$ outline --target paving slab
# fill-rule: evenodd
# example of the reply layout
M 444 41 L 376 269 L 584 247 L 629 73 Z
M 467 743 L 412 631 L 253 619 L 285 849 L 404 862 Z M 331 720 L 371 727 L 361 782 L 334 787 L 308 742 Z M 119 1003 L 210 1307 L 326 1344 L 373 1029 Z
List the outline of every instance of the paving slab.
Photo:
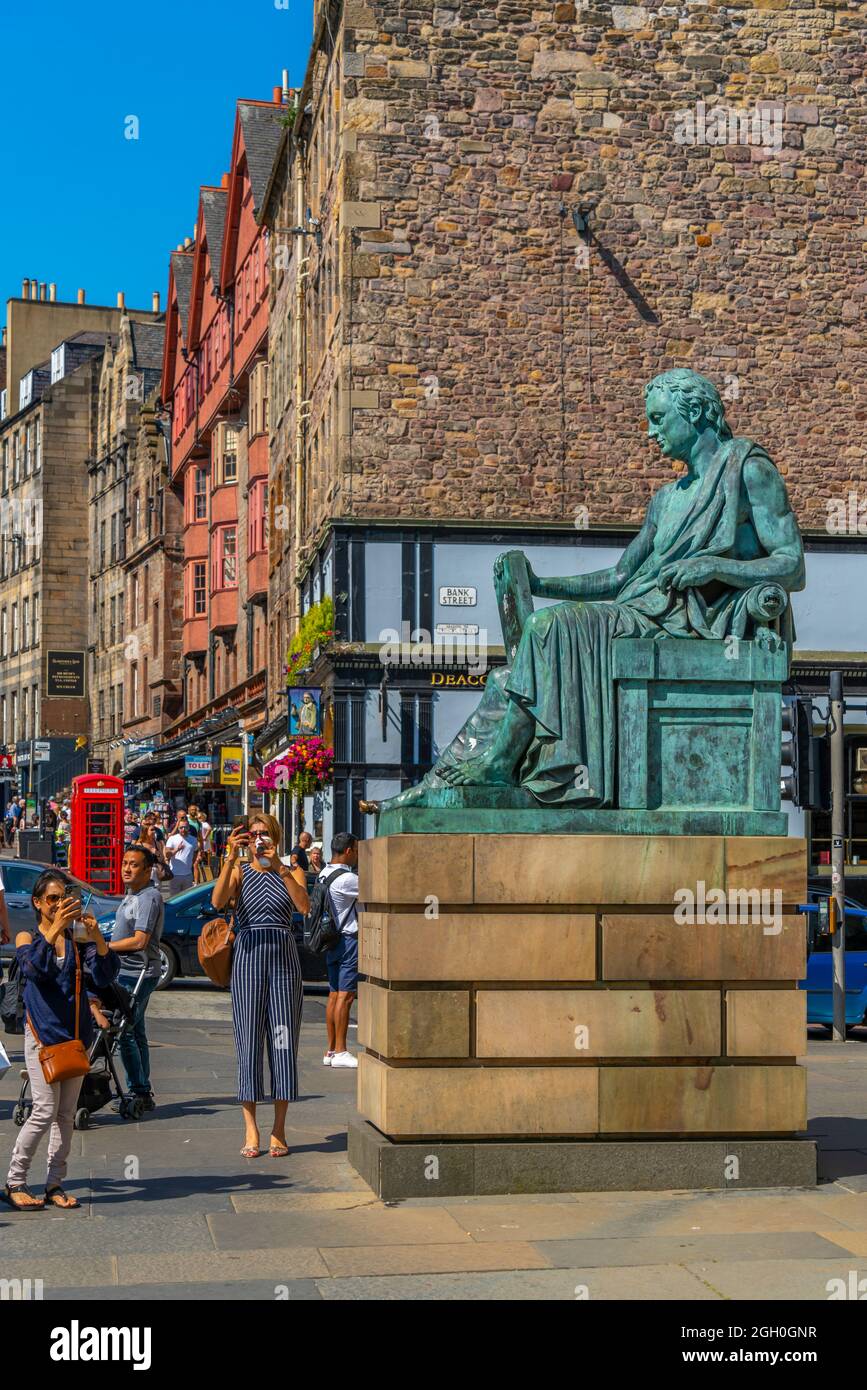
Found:
M 721 1296 L 685 1268 L 669 1265 L 629 1269 L 532 1270 L 506 1273 L 442 1274 L 395 1277 L 346 1277 L 317 1283 L 321 1294 L 326 1300 L 421 1301 L 566 1301 L 575 1302 L 611 1300 L 637 1301 L 651 1298 L 661 1301 L 717 1301 Z
M 409 1245 L 405 1246 L 359 1246 L 351 1248 L 321 1248 L 321 1254 L 330 1272 L 336 1277 L 358 1275 L 424 1274 L 442 1272 L 536 1269 L 550 1267 L 551 1262 L 540 1249 L 526 1242 L 508 1242 L 479 1244 L 470 1242 L 463 1244 Z
M 239 1251 L 219 1251 L 158 1254 L 125 1254 L 117 1257 L 117 1278 L 119 1283 L 152 1285 L 177 1282 L 212 1283 L 272 1279 L 279 1285 L 289 1280 L 323 1277 L 329 1272 L 317 1248 L 296 1245 L 291 1248 L 252 1248 Z
M 424 1243 L 436 1244 L 468 1242 L 470 1238 L 448 1212 L 442 1209 L 418 1210 L 378 1208 L 369 1207 L 339 1212 L 246 1213 L 231 1215 L 216 1213 L 207 1218 L 215 1246 L 221 1251 L 300 1246 L 332 1247 Z
M 183 1283 L 89 1286 L 82 1286 L 76 1293 L 76 1301 L 101 1303 L 111 1301 L 137 1302 L 146 1301 L 174 1302 L 179 1301 L 266 1301 L 321 1301 L 322 1296 L 314 1279 L 286 1279 L 279 1287 L 279 1299 L 275 1290 L 278 1286 L 275 1280 L 250 1279 L 208 1283 L 193 1282 Z M 44 1294 L 45 1301 L 58 1300 L 70 1302 L 69 1290 L 59 1288 L 51 1290 L 46 1286 Z
M 685 1268 L 700 1278 L 721 1297 L 734 1300 L 785 1301 L 829 1301 L 830 1295 L 829 1280 L 842 1280 L 845 1288 L 849 1286 L 850 1271 L 855 1269 L 858 1279 L 867 1279 L 867 1263 L 861 1261 L 861 1268 L 851 1258 L 840 1260 L 791 1260 L 784 1263 L 773 1261 L 739 1261 L 710 1263 L 702 1262 L 686 1264 Z
M 95 1285 L 112 1285 L 116 1278 L 116 1263 L 114 1257 L 109 1254 L 96 1255 L 86 1250 L 76 1254 L 41 1254 L 34 1251 L 26 1253 L 16 1253 L 7 1249 L 4 1241 L 0 1266 L 0 1275 L 6 1279 L 42 1279 L 44 1284 L 44 1297 L 49 1297 L 52 1291 L 63 1290 L 77 1290 Z
M 536 1247 L 554 1267 L 592 1266 L 633 1267 L 673 1263 L 687 1263 L 697 1259 L 712 1261 L 838 1258 L 840 1245 L 833 1243 L 833 1238 L 810 1232 L 784 1232 L 761 1235 L 751 1234 L 735 1234 L 683 1236 L 599 1238 L 588 1236 L 572 1239 L 536 1241 Z
M 180 1211 L 176 1215 L 162 1208 L 157 1212 L 138 1212 L 134 1221 L 124 1222 L 98 1215 L 88 1216 L 83 1210 L 53 1219 L 46 1212 L 17 1215 L 13 1229 L 5 1229 L 2 1234 L 2 1261 L 11 1256 L 70 1254 L 89 1254 L 95 1251 L 108 1255 L 135 1252 L 214 1250 L 214 1244 L 205 1216 L 188 1215 Z

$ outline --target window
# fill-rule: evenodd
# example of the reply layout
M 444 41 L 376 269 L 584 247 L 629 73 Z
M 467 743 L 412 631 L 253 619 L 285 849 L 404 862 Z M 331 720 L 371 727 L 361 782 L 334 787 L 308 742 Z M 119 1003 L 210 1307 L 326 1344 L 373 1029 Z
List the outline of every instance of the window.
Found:
M 151 645 L 154 657 L 158 657 L 159 653 L 160 631 L 160 606 L 159 601 L 154 601 L 153 605 L 151 629 Z
M 8 537 L 5 532 L 0 539 L 0 578 L 5 579 L 9 575 L 10 561 L 10 549 Z
M 116 641 L 116 596 L 113 595 L 110 600 L 109 615 L 109 646 L 113 646 Z
M 116 687 L 115 711 L 113 731 L 116 734 L 120 732 L 122 721 L 123 699 L 123 687 L 119 683 Z
M 118 594 L 117 599 L 117 641 L 121 643 L 124 639 L 125 623 L 125 603 L 123 594 Z
M 139 622 L 139 577 L 137 573 L 132 577 L 131 586 L 131 595 L 130 624 L 131 628 L 137 627 Z
M 25 741 L 30 737 L 29 724 L 29 691 L 26 686 L 22 692 L 22 737 Z
M 34 449 L 33 472 L 38 473 L 41 469 L 42 455 L 41 422 L 41 416 L 37 416 L 34 427 Z
M 18 602 L 12 604 L 11 609 L 11 654 L 16 655 L 19 649 L 19 615 Z
M 249 415 L 248 433 L 251 439 L 262 433 L 266 433 L 268 429 L 268 362 L 260 362 L 252 372 L 250 380 Z
M 2 730 L 2 741 L 4 745 L 8 744 L 9 740 L 8 715 L 7 708 L 7 698 L 4 693 L 0 698 L 0 730 Z
M 8 610 L 4 607 L 0 613 L 0 658 L 6 658 L 8 654 Z
M 132 662 L 130 670 L 130 718 L 134 718 L 138 715 L 139 701 L 139 670 L 137 662 Z
M 105 732 L 105 721 L 106 711 L 105 692 L 103 688 L 98 691 L 98 724 L 100 736 L 104 736 Z
M 14 436 L 13 480 L 13 486 L 19 482 L 21 471 L 21 436 L 20 432 L 16 432 Z
M 255 482 L 251 488 L 248 501 L 248 554 L 251 556 L 267 549 L 267 481 L 263 479 Z
M 23 464 L 23 478 L 30 477 L 33 452 L 33 430 L 32 425 L 27 425 L 25 433 L 25 444 Z
M 30 645 L 30 601 L 29 597 L 25 596 L 22 602 L 22 650 L 28 649 Z
M 33 645 L 38 647 L 40 639 L 40 622 L 39 618 L 40 610 L 40 600 L 38 594 L 33 594 L 33 612 L 32 616 L 33 630 Z
M 140 492 L 135 492 L 133 499 L 132 522 L 132 530 L 133 536 L 137 536 L 139 532 L 141 521 L 141 503 Z
M 194 562 L 192 566 L 189 616 L 196 617 L 204 615 L 207 607 L 206 574 L 206 562 Z
M 11 694 L 11 742 L 17 742 L 19 737 L 18 714 L 18 692 L 14 690 Z
M 100 649 L 104 649 L 105 645 L 105 610 L 106 606 L 103 600 L 99 606 L 98 640 L 97 644 Z
M 212 566 L 211 585 L 212 591 L 232 589 L 237 588 L 237 528 L 233 525 L 218 527 L 214 534 L 212 545 Z
M 207 519 L 207 502 L 208 470 L 204 468 L 196 468 L 194 478 L 193 508 L 191 520 L 196 521 Z
M 117 515 L 113 514 L 111 518 L 110 545 L 110 561 L 113 565 L 117 560 Z
M 106 525 L 105 520 L 101 520 L 99 527 L 99 566 L 100 570 L 104 569 L 106 565 Z
M 39 695 L 38 683 L 32 686 L 32 711 L 33 737 L 38 739 L 40 732 L 40 725 L 39 720 L 40 716 Z
M 0 471 L 0 491 L 5 494 L 8 490 L 9 486 L 9 439 L 5 438 L 2 444 L 2 471 Z
M 216 430 L 213 437 L 213 452 L 212 457 L 214 473 L 214 486 L 237 482 L 238 473 L 237 455 L 238 447 L 238 429 L 222 423 Z

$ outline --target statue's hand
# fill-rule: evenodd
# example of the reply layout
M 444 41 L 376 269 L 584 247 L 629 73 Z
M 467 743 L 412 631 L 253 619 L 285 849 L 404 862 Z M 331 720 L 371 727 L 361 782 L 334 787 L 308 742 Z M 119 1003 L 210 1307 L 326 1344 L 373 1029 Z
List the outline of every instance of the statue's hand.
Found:
M 717 561 L 713 556 L 707 558 L 682 560 L 666 566 L 660 572 L 658 582 L 660 588 L 664 591 L 671 589 L 682 590 L 688 588 L 700 587 L 718 578 Z

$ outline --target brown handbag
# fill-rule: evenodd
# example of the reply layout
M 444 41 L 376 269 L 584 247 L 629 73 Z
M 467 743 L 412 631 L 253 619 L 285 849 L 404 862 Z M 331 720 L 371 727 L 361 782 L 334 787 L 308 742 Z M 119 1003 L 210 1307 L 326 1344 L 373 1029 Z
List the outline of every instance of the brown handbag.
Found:
M 218 917 L 205 923 L 200 934 L 197 945 L 198 960 L 209 979 L 221 988 L 227 988 L 230 984 L 233 946 L 235 933 L 229 921 L 223 917 Z
M 39 1047 L 38 1056 L 46 1083 L 50 1085 L 85 1076 L 90 1070 L 90 1061 L 86 1049 L 79 1036 L 81 973 L 79 955 L 74 942 L 70 939 L 69 943 L 75 954 L 76 975 L 75 1020 L 74 1035 L 72 1039 L 58 1044 L 43 1046 L 29 1017 L 28 1022 L 33 1036 Z

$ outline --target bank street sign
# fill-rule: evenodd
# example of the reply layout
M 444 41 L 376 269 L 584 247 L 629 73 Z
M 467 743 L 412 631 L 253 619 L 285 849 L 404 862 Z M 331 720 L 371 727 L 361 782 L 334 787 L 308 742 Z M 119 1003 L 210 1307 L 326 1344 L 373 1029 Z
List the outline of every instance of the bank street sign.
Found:
M 444 586 L 439 588 L 439 605 L 444 606 L 454 606 L 458 607 L 477 606 L 477 588 L 467 586 Z

